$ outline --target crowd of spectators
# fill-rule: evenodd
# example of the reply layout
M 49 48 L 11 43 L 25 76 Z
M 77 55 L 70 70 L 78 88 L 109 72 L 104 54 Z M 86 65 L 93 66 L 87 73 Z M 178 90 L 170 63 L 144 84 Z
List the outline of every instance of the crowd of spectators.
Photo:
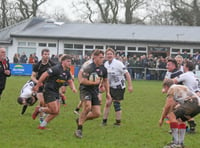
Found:
M 38 62 L 38 56 L 37 58 L 36 53 L 30 54 L 28 58 L 27 56 L 24 52 L 20 55 L 19 53 L 15 53 L 13 59 L 13 63 L 17 64 L 18 63 L 26 63 L 33 64 Z
M 159 56 L 154 57 L 153 54 L 145 55 L 139 55 L 141 56 L 135 55 L 126 57 L 124 53 L 122 52 L 117 52 L 117 54 L 116 58 L 121 61 L 126 65 L 129 72 L 133 80 L 134 79 L 139 79 L 158 80 L 163 80 L 166 72 L 166 67 L 167 59 L 172 57 L 165 57 Z M 29 63 L 33 64 L 38 62 L 38 58 L 35 53 L 31 54 L 30 54 L 28 58 L 25 53 L 22 53 L 20 57 L 20 55 L 16 53 L 13 58 L 13 63 Z M 184 60 L 191 60 L 195 64 L 196 70 L 200 70 L 200 52 L 197 52 L 193 55 L 192 56 L 186 53 L 185 51 L 183 54 L 178 53 L 177 55 L 181 55 L 182 56 Z M 90 56 L 85 55 L 84 57 L 80 55 L 71 55 L 72 57 L 72 65 L 76 66 L 80 66 L 86 61 L 90 59 Z M 60 55 L 55 55 L 53 54 L 50 59 L 56 63 L 57 63 Z
M 153 57 L 152 53 L 147 56 L 146 55 L 138 56 L 134 55 L 134 56 L 126 58 L 127 57 L 119 57 L 127 67 L 129 72 L 131 75 L 132 79 L 140 79 L 157 80 L 163 80 L 166 72 L 166 67 L 167 59 L 171 58 L 175 58 L 173 57 L 165 57 L 165 58 L 161 56 L 157 57 Z M 196 52 L 193 56 L 187 55 L 187 57 L 185 53 L 183 54 L 178 54 L 183 57 L 184 61 L 187 60 L 191 60 L 195 65 L 195 70 L 199 70 L 200 66 L 200 53 L 198 52 Z

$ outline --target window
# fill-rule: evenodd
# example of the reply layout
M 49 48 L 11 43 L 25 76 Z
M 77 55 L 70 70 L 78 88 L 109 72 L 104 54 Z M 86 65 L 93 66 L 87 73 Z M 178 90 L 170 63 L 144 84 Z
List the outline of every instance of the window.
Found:
M 109 48 L 111 48 L 115 50 L 115 46 L 113 45 L 106 45 L 106 49 Z
M 73 44 L 64 44 L 64 48 L 73 48 Z
M 83 45 L 81 44 L 74 44 L 74 48 L 77 49 L 83 49 Z
M 180 52 L 180 49 L 178 49 L 172 48 L 172 52 Z
M 116 46 L 116 50 L 121 50 L 125 51 L 125 46 Z
M 26 46 L 26 42 L 18 42 L 18 46 Z
M 36 48 L 31 48 L 27 47 L 29 48 L 25 47 L 18 47 L 18 52 L 21 56 L 23 52 L 24 53 L 25 53 L 28 58 L 30 55 L 31 54 L 36 53 Z
M 128 51 L 136 51 L 136 47 L 128 47 Z
M 146 47 L 138 47 L 138 51 L 146 51 Z
M 200 52 L 200 49 L 193 49 L 193 53 Z
M 166 52 L 170 49 L 169 48 L 163 47 L 150 47 L 150 49 L 149 47 L 150 51 L 163 52 L 163 51 Z
M 48 43 L 48 47 L 56 47 L 56 43 Z
M 36 47 L 36 43 L 34 42 L 28 42 L 28 46 L 31 47 Z
M 77 55 L 83 55 L 82 50 L 64 50 L 64 54 Z
M 186 51 L 188 53 L 190 53 L 190 49 L 182 49 L 182 53 Z
M 103 49 L 103 46 L 97 45 L 96 44 L 95 49 Z
M 134 52 L 128 52 L 128 56 L 127 54 L 128 57 L 133 57 L 134 56 L 139 57 L 143 55 L 146 55 L 146 53 Z
M 95 47 L 92 45 L 85 45 L 85 49 L 93 49 Z
M 48 45 L 45 43 L 39 43 L 39 47 L 46 47 Z

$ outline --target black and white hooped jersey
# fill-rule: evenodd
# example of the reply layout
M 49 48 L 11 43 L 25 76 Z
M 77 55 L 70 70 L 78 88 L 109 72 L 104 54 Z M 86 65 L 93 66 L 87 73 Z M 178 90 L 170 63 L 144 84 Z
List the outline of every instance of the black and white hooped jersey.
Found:
M 175 70 L 171 72 L 167 71 L 165 77 L 165 79 L 172 79 L 176 77 L 177 77 L 183 73 L 183 72 L 177 69 L 175 69 Z
M 26 82 L 22 88 L 20 92 L 20 97 L 25 98 L 30 98 L 32 95 L 33 91 L 32 90 L 35 85 L 35 83 L 31 80 L 30 80 Z
M 128 71 L 126 67 L 121 61 L 115 59 L 114 58 L 110 64 L 109 61 L 106 61 L 104 64 L 104 65 L 106 68 L 108 73 L 108 77 L 109 83 L 111 88 L 117 88 L 122 89 L 126 87 L 125 80 L 125 76 L 124 76 Z

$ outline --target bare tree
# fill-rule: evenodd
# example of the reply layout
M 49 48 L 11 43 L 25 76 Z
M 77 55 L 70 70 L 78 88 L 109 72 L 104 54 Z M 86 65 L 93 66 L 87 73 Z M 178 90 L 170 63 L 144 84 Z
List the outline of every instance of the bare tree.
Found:
M 119 8 L 119 0 L 106 0 L 102 1 L 98 0 L 94 0 L 95 4 L 97 5 L 100 12 L 101 18 L 104 23 L 117 23 L 118 21 L 117 16 Z
M 20 12 L 22 16 L 21 18 L 22 20 L 25 19 L 32 17 L 32 16 L 35 17 L 37 16 L 37 13 L 39 6 L 46 2 L 48 0 L 31 0 L 31 2 L 28 1 L 27 3 L 27 0 L 17 0 L 16 4 L 18 9 Z
M 134 11 L 135 11 L 142 6 L 145 5 L 145 0 L 122 0 L 122 2 L 125 8 L 125 22 L 126 24 L 130 24 L 134 22 L 133 18 L 135 17 L 133 17 Z
M 28 19 L 28 18 L 32 17 L 36 17 L 39 10 L 39 8 L 42 4 L 46 2 L 48 0 L 19 0 L 13 1 L 5 0 L 1 0 L 0 5 L 0 15 L 1 13 L 0 20 L 0 28 L 4 28 L 5 27 L 13 24 L 22 20 Z
M 8 22 L 7 17 L 8 10 L 6 9 L 7 1 L 6 0 L 2 0 L 1 3 L 1 7 L 0 8 L 2 16 L 1 17 L 1 21 L 2 19 L 1 23 L 1 27 L 3 28 L 7 26 L 8 26 Z
M 147 13 L 148 14 L 147 17 L 147 22 L 146 22 L 147 24 L 156 25 L 173 25 L 173 23 L 171 15 L 171 11 L 169 6 L 169 2 L 163 1 L 157 2 L 157 3 L 153 0 L 148 2 Z
M 200 2 L 197 0 L 170 0 L 170 2 L 171 14 L 174 21 L 179 25 L 185 25 L 196 26 L 200 26 Z
M 82 5 L 82 7 L 78 8 L 77 9 L 77 4 L 74 4 L 74 5 L 78 11 L 76 12 L 80 12 L 83 13 L 85 19 L 87 19 L 91 22 L 93 23 L 95 22 L 94 15 L 99 16 L 99 18 L 100 22 L 107 23 L 125 23 L 128 24 L 136 22 L 137 22 L 139 19 L 141 23 L 142 19 L 138 18 L 135 16 L 134 17 L 134 12 L 139 8 L 145 4 L 145 0 L 82 0 L 82 1 L 78 3 Z M 120 12 L 123 12 L 125 17 L 125 22 L 123 22 L 120 16 L 122 16 Z

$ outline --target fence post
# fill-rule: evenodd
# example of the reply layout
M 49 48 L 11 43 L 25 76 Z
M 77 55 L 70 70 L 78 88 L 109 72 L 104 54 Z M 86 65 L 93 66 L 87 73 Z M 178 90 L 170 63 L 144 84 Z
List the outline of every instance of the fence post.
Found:
M 144 80 L 146 80 L 146 66 L 144 69 Z

